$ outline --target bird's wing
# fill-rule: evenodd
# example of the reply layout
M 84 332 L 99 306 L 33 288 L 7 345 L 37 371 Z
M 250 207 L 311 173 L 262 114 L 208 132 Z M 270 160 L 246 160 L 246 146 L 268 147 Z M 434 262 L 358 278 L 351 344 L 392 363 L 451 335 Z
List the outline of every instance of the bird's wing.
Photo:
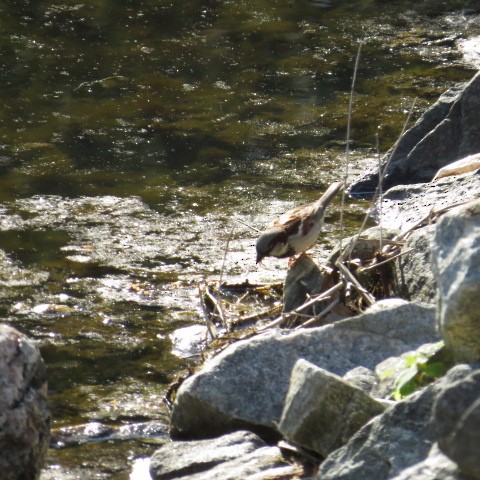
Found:
M 278 217 L 272 222 L 271 227 L 275 227 L 283 229 L 288 236 L 295 234 L 299 232 L 300 226 L 303 222 L 304 234 L 308 233 L 309 229 L 311 228 L 315 212 L 314 204 L 308 204 L 291 209 Z

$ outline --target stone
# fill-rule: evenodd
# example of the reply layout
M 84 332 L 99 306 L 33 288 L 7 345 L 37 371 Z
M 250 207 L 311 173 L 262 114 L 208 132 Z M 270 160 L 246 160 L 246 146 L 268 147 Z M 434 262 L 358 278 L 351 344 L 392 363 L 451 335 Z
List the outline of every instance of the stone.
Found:
M 385 155 L 382 162 L 384 166 L 392 154 L 384 181 L 384 191 L 397 185 L 426 182 L 431 181 L 440 168 L 466 156 L 480 152 L 480 76 L 478 72 L 469 82 L 462 87 L 456 87 L 444 93 L 434 105 L 425 111 L 416 124 L 405 133 L 396 146 Z M 357 195 L 373 194 L 378 184 L 378 171 L 370 171 L 350 187 L 350 193 Z
M 435 303 L 436 299 L 436 282 L 431 269 L 431 243 L 435 228 L 434 224 L 414 231 L 406 241 L 403 247 L 403 252 L 411 251 L 401 256 L 396 264 L 397 290 L 398 295 L 408 300 L 431 303 Z
M 401 233 L 399 229 L 387 227 L 374 226 L 362 232 L 356 241 L 355 245 L 350 255 L 352 259 L 359 259 L 362 261 L 366 261 L 370 260 L 374 257 L 375 253 L 381 251 L 381 242 L 392 239 L 397 235 Z M 341 251 L 340 246 L 339 248 L 334 249 L 328 259 L 329 264 L 334 265 L 339 256 Z M 343 241 L 343 249 L 357 236 L 352 236 Z
M 330 454 L 321 465 L 317 476 L 318 480 L 385 480 L 394 478 L 405 470 L 426 460 L 435 441 L 435 430 L 430 422 L 436 398 L 444 391 L 457 381 L 468 376 L 472 371 L 472 367 L 465 365 L 458 365 L 450 370 L 444 377 L 390 407 L 381 415 L 374 418 L 357 432 L 346 445 Z
M 425 343 L 439 341 L 435 326 L 435 314 L 433 306 L 398 301 L 392 307 L 377 308 L 358 316 L 316 328 L 295 331 L 277 330 L 237 342 L 206 363 L 200 371 L 185 380 L 178 390 L 172 411 L 170 433 L 175 438 L 202 438 L 215 436 L 241 428 L 248 429 L 267 437 L 278 438 L 277 424 L 280 419 L 289 385 L 290 374 L 297 360 L 303 359 L 340 376 L 359 365 L 371 369 L 384 359 L 416 348 Z
M 283 437 L 292 443 L 316 452 L 325 457 L 331 452 L 345 444 L 355 432 L 373 417 L 383 412 L 384 406 L 366 394 L 362 390 L 339 377 L 304 360 L 300 359 L 296 363 L 291 375 L 290 384 L 284 407 L 278 428 Z
M 397 475 L 391 480 L 431 480 L 435 479 L 442 480 L 473 480 L 472 477 L 463 475 L 459 470 L 457 465 L 439 450 L 438 445 L 435 443 L 432 447 L 428 455 L 425 459 L 410 467 L 404 470 L 398 475 Z
M 379 203 L 376 204 L 372 215 L 376 221 L 384 225 L 404 231 L 414 226 L 424 219 L 428 225 L 428 218 L 431 213 L 454 205 L 458 203 L 476 199 L 480 196 L 480 171 L 472 175 L 446 177 L 432 182 L 410 185 L 402 185 L 390 188 L 383 197 L 381 212 Z
M 47 383 L 45 366 L 38 350 L 28 338 L 10 326 L 0 324 L 0 468 L 2 480 L 15 480 L 28 479 L 35 480 L 39 477 L 49 443 L 50 427 L 51 418 L 47 408 Z
M 360 366 L 354 368 L 343 375 L 344 380 L 359 388 L 367 394 L 369 395 L 376 391 L 379 379 L 375 372 L 365 367 Z
M 322 284 L 324 277 L 318 265 L 308 255 L 302 255 L 288 271 L 284 284 L 283 309 L 284 312 L 289 312 L 301 306 L 307 299 L 308 295 L 312 296 L 318 294 L 322 289 Z M 315 310 L 322 311 L 318 304 L 315 306 L 301 312 L 306 315 L 315 314 Z
M 480 457 L 479 453 L 480 437 L 480 370 L 479 368 L 466 377 L 453 384 L 438 397 L 434 409 L 434 420 L 438 442 L 441 450 L 457 464 L 462 472 L 480 480 Z
M 153 454 L 150 464 L 150 473 L 153 480 L 162 480 L 187 478 L 191 480 L 235 480 L 241 478 L 249 478 L 262 472 L 277 468 L 290 468 L 292 475 L 296 470 L 284 460 L 279 447 L 270 447 L 254 434 L 246 431 L 238 431 L 215 439 L 195 441 L 173 442 L 165 444 Z
M 478 153 L 466 157 L 451 163 L 439 169 L 435 176 L 432 180 L 436 180 L 445 177 L 455 175 L 460 175 L 465 173 L 469 173 L 480 169 L 480 154 Z
M 450 349 L 458 362 L 469 362 L 480 360 L 480 321 L 479 308 L 480 286 L 480 199 L 456 208 L 444 215 L 437 224 L 432 247 L 432 268 L 438 284 L 437 320 L 439 332 L 444 339 L 446 346 Z

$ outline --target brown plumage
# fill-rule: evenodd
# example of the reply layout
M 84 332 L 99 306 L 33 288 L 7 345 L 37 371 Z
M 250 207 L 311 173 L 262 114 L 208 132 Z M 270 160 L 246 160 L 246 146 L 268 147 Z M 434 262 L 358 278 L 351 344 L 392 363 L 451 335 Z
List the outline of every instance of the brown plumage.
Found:
M 256 243 L 257 259 L 257 263 L 267 256 L 273 256 L 279 258 L 284 258 L 299 254 L 307 250 L 313 246 L 317 239 L 321 231 L 324 216 L 326 208 L 341 188 L 342 188 L 343 182 L 336 182 L 329 187 L 320 199 L 312 203 L 294 208 L 290 210 L 273 220 L 269 227 L 261 234 Z

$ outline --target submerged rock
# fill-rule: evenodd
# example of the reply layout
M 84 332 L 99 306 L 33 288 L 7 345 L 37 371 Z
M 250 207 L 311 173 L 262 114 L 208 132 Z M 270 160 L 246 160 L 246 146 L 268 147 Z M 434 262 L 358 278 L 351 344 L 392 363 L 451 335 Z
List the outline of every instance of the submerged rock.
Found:
M 232 345 L 204 365 L 200 371 L 186 380 L 178 391 L 171 418 L 171 436 L 176 437 L 204 438 L 217 435 L 244 427 L 267 436 L 278 436 L 276 423 L 280 420 L 292 370 L 297 360 L 303 359 L 340 376 L 358 366 L 363 366 L 372 370 L 382 360 L 416 348 L 425 343 L 437 341 L 433 306 L 401 302 L 389 308 L 377 309 L 349 319 L 305 331 L 276 331 L 238 342 Z
M 50 415 L 47 409 L 47 383 L 45 366 L 38 350 L 28 338 L 10 326 L 0 324 L 0 377 L 1 381 L 0 396 L 0 466 L 2 480 L 38 479 L 43 465 L 48 446 L 50 433 Z
M 457 361 L 480 361 L 479 310 L 480 282 L 480 199 L 460 207 L 456 208 L 441 218 L 437 225 L 433 242 L 432 257 L 432 265 L 438 285 L 439 293 L 437 308 L 437 320 L 439 330 L 445 341 L 447 347 L 451 349 Z

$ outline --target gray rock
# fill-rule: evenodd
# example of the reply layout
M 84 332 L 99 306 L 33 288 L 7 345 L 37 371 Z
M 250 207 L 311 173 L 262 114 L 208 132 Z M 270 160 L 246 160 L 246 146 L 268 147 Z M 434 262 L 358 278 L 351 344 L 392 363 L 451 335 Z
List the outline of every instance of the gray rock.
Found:
M 472 368 L 466 365 L 459 365 L 450 370 L 445 377 L 390 407 L 381 415 L 376 417 L 358 431 L 345 446 L 330 454 L 321 466 L 317 478 L 323 480 L 387 480 L 401 474 L 404 470 L 417 464 L 426 459 L 434 442 L 434 430 L 431 424 L 431 417 L 435 399 L 454 382 L 471 374 Z
M 360 365 L 372 369 L 384 359 L 416 348 L 420 345 L 438 340 L 435 326 L 434 307 L 425 305 L 402 302 L 390 308 L 377 310 L 321 327 L 296 331 L 275 331 L 233 344 L 207 363 L 199 372 L 185 380 L 178 391 L 171 417 L 171 436 L 178 437 L 206 438 L 241 428 L 246 428 L 264 435 L 276 435 L 275 425 L 280 419 L 292 369 L 298 359 L 302 358 L 339 376 Z
M 480 360 L 479 311 L 480 281 L 480 199 L 460 207 L 456 208 L 443 216 L 437 224 L 432 249 L 432 268 L 437 280 L 439 293 L 437 307 L 437 320 L 439 330 L 445 341 L 446 346 L 451 349 L 456 360 L 469 362 Z
M 344 380 L 359 388 L 367 394 L 371 394 L 376 391 L 379 379 L 375 372 L 367 368 L 359 366 L 347 372 L 343 377 Z
M 288 270 L 284 285 L 283 312 L 290 312 L 303 304 L 307 299 L 307 295 L 311 296 L 317 294 L 321 291 L 322 283 L 324 278 L 317 264 L 308 256 L 301 256 L 289 270 Z M 315 313 L 313 308 L 301 312 L 307 315 Z M 317 306 L 319 312 L 322 307 Z
M 412 251 L 400 257 L 396 265 L 397 277 L 397 294 L 403 298 L 413 301 L 417 301 L 430 303 L 434 303 L 436 299 L 436 283 L 431 268 L 431 242 L 435 227 L 433 225 L 418 229 L 412 232 L 411 236 L 406 241 L 402 251 L 407 251 L 412 249 Z
M 395 476 L 392 480 L 430 480 L 434 479 L 443 480 L 473 480 L 472 477 L 466 476 L 461 473 L 455 463 L 453 462 L 438 449 L 438 445 L 434 444 L 426 459 L 402 471 L 399 475 Z
M 434 410 L 434 420 L 437 431 L 438 442 L 441 449 L 446 455 L 456 462 L 462 472 L 480 480 L 480 457 L 479 453 L 480 437 L 480 369 L 477 369 L 465 378 L 453 384 L 438 397 Z
M 165 444 L 152 455 L 150 466 L 150 474 L 154 480 L 161 480 L 187 478 L 191 480 L 208 480 L 218 479 L 224 480 L 246 478 L 276 467 L 285 467 L 289 466 L 283 458 L 279 448 L 267 446 L 260 438 L 250 432 L 239 431 L 216 439 L 184 442 L 173 442 Z
M 401 233 L 399 229 L 387 227 L 374 226 L 362 232 L 361 236 L 357 240 L 351 254 L 351 258 L 364 261 L 372 259 L 376 252 L 381 251 L 381 240 L 390 239 Z M 329 263 L 333 265 L 339 256 L 344 247 L 349 244 L 352 239 L 356 238 L 356 236 L 352 236 L 343 241 L 343 248 L 337 247 L 339 248 L 334 249 L 328 259 Z
M 379 205 L 375 205 L 374 217 L 378 222 L 403 231 L 413 226 L 423 219 L 428 217 L 432 210 L 439 210 L 457 203 L 475 199 L 480 196 L 480 172 L 468 175 L 446 177 L 427 183 L 412 185 L 402 185 L 391 188 L 384 196 L 380 215 Z
M 319 453 L 324 457 L 337 448 L 345 444 L 355 432 L 373 417 L 383 412 L 384 406 L 366 394 L 362 390 L 347 382 L 340 377 L 316 366 L 304 360 L 298 360 L 292 372 L 289 389 L 285 402 L 285 406 L 278 427 L 280 432 L 288 441 Z
M 411 129 L 401 138 L 390 162 L 384 182 L 384 189 L 397 185 L 431 181 L 439 168 L 468 155 L 480 151 L 480 74 L 477 73 L 463 88 L 454 88 L 443 94 L 435 104 L 427 110 Z M 378 172 L 371 171 L 350 187 L 351 194 L 370 194 L 375 191 L 378 181 Z M 388 158 L 390 152 L 383 159 L 384 165 Z
M 45 367 L 38 350 L 28 338 L 10 326 L 0 324 L 0 468 L 2 480 L 38 479 L 43 464 L 49 441 L 50 421 L 50 415 L 47 409 L 47 388 Z

